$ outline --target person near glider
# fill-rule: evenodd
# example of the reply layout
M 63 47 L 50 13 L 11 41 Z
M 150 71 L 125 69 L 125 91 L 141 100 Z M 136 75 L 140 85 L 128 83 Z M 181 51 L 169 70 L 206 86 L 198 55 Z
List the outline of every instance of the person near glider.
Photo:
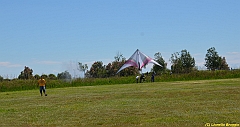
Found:
M 138 83 L 139 77 L 137 74 L 136 79 L 137 84 Z
M 138 68 L 139 71 L 145 66 L 149 63 L 151 63 L 155 64 L 159 66 L 161 66 L 161 65 L 148 56 L 144 54 L 141 52 L 140 51 L 138 48 L 134 53 L 125 63 L 117 72 L 118 73 L 122 70 L 128 67 L 133 66 L 137 68 Z
M 151 78 L 151 82 L 154 82 L 155 72 L 153 72 Z
M 140 82 L 141 84 L 144 80 L 145 82 L 145 77 L 143 73 L 142 73 L 140 77 Z
M 41 77 L 38 81 L 39 89 L 40 87 L 40 91 L 41 97 L 44 92 L 45 97 L 46 95 L 47 97 L 46 90 L 46 86 L 45 88 L 46 84 L 46 81 L 43 77 L 42 75 Z

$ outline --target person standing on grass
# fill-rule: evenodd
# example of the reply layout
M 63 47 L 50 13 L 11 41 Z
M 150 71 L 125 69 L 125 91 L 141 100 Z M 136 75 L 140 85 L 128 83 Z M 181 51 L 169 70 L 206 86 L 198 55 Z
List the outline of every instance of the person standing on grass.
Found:
M 145 79 L 143 72 L 140 77 L 140 83 L 144 82 L 144 78 Z
M 139 77 L 138 75 L 136 78 L 136 82 L 138 83 Z
M 156 73 L 154 72 L 152 72 L 151 81 L 152 82 L 154 82 L 154 78 Z
M 38 81 L 38 82 L 40 89 L 40 93 L 42 97 L 42 91 L 46 97 L 47 96 L 45 86 L 46 86 L 46 82 L 44 78 L 43 77 L 42 75 L 41 77 Z
M 154 78 L 155 74 L 153 73 L 152 72 L 151 81 L 152 82 L 154 82 Z

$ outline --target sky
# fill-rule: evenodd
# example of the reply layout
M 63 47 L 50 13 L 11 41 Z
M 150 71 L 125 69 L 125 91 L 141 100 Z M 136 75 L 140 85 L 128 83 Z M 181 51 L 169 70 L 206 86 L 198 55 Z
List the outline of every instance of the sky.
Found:
M 172 54 L 185 49 L 194 57 L 196 64 L 199 68 L 204 68 L 205 56 L 209 48 L 214 47 L 220 56 L 224 57 L 231 68 L 240 68 L 240 0 L 185 0 L 181 1 L 177 0 L 0 0 L 0 75 L 5 78 L 17 78 L 21 71 L 27 66 L 33 69 L 33 74 L 57 74 L 68 70 L 74 76 L 81 76 L 82 74 L 77 68 L 77 62 L 88 64 L 88 69 L 96 61 L 102 61 L 104 65 L 111 63 L 118 52 L 128 59 L 137 49 L 154 59 L 154 53 L 160 52 L 169 68 L 171 64 L 169 60 Z M 153 65 L 149 65 L 144 71 L 149 71 Z

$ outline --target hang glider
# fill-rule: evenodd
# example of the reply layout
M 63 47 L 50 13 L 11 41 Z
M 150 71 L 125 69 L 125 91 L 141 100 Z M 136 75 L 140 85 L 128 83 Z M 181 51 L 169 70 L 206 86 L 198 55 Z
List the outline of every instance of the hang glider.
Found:
M 159 66 L 161 66 L 160 64 L 155 61 L 151 58 L 139 51 L 141 50 L 137 49 L 134 53 L 125 63 L 118 71 L 117 73 L 118 73 L 122 70 L 128 67 L 133 66 L 137 68 L 139 69 L 137 70 L 141 70 L 142 68 L 143 67 L 149 63 L 153 63 Z

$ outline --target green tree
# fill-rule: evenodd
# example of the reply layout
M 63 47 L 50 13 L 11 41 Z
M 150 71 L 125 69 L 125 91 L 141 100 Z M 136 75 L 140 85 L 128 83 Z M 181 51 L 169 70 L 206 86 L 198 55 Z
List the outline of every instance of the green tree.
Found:
M 119 62 L 127 60 L 125 59 L 127 58 L 123 57 L 123 54 L 119 53 L 121 52 L 118 52 L 115 57 L 114 57 L 116 62 Z
M 106 65 L 106 73 L 107 77 L 110 77 L 115 75 L 114 72 L 113 66 L 112 63 L 108 63 L 108 65 Z
M 42 74 L 41 77 L 44 77 L 42 78 L 47 79 L 48 77 L 48 75 L 46 74 Z
M 182 65 L 180 59 L 179 59 L 175 62 L 177 63 L 174 63 L 171 67 L 171 72 L 174 73 L 182 73 Z
M 84 78 L 86 73 L 86 72 L 88 68 L 88 65 L 87 64 L 83 64 L 79 62 L 78 63 L 78 70 L 84 73 Z
M 125 60 L 121 60 L 123 61 L 113 61 L 113 62 L 108 64 L 106 67 L 106 71 L 107 77 L 115 76 L 116 74 L 116 73 L 125 62 Z
M 172 55 L 170 60 L 172 65 L 171 67 L 171 71 L 174 73 L 188 73 L 192 71 L 194 69 L 195 65 L 195 61 L 194 59 L 186 49 L 184 50 L 182 50 L 180 54 L 180 52 L 177 52 L 173 54 Z
M 111 62 L 113 63 L 108 64 L 107 69 L 110 75 L 111 76 L 115 75 L 117 72 L 126 61 L 126 59 L 127 58 L 123 57 L 123 53 L 122 55 L 119 51 L 114 58 L 115 58 L 115 61 Z M 122 72 L 120 72 L 120 75 L 124 73 Z
M 172 66 L 171 64 L 171 69 L 172 73 L 180 73 L 182 69 L 181 60 L 179 54 L 179 52 L 175 52 L 177 53 L 172 54 L 170 59 Z
M 102 61 L 96 61 L 98 62 L 94 62 L 91 67 L 88 73 L 89 73 L 90 77 L 97 78 L 104 77 L 104 72 L 105 72 L 104 68 L 103 63 Z
M 126 60 L 121 53 L 118 52 L 116 56 L 114 57 L 115 59 L 116 60 L 111 63 L 106 64 L 108 65 L 102 65 L 104 64 L 100 61 L 94 62 L 91 67 L 89 71 L 86 72 L 86 77 L 101 78 L 109 77 L 117 75 L 116 74 L 116 73 L 126 61 Z M 134 75 L 138 73 L 138 70 L 134 67 L 129 67 L 123 70 L 119 73 L 119 76 L 125 76 Z
M 58 73 L 57 77 L 58 79 L 71 80 L 71 78 L 72 78 L 70 73 L 68 71 L 64 71 L 66 72 Z
M 188 73 L 192 71 L 195 66 L 195 60 L 186 49 L 184 50 L 182 50 L 181 53 L 181 58 L 180 56 L 182 64 L 183 72 Z
M 48 78 L 52 80 L 56 80 L 57 78 L 54 74 L 50 74 L 49 73 Z
M 223 70 L 230 70 L 230 69 L 226 61 L 226 58 L 224 57 L 222 58 L 221 59 L 221 64 L 220 69 Z
M 25 65 L 24 69 L 18 77 L 18 79 L 32 79 L 33 77 L 33 70 L 30 68 L 26 66 Z
M 160 64 L 161 66 L 156 65 L 154 64 L 152 69 L 150 70 L 158 74 L 159 73 L 165 73 L 165 72 L 167 69 L 167 63 L 165 63 L 165 61 L 162 56 L 160 52 L 156 52 L 158 53 L 155 53 L 154 58 L 154 60 Z
M 35 74 L 34 78 L 36 79 L 40 79 L 40 76 L 37 74 Z
M 218 53 L 214 47 L 212 47 L 208 49 L 207 52 L 206 56 L 205 57 L 205 63 L 206 61 L 205 65 L 207 68 L 207 69 L 215 71 L 213 70 L 219 70 L 221 65 L 222 60 L 220 56 L 219 57 Z

